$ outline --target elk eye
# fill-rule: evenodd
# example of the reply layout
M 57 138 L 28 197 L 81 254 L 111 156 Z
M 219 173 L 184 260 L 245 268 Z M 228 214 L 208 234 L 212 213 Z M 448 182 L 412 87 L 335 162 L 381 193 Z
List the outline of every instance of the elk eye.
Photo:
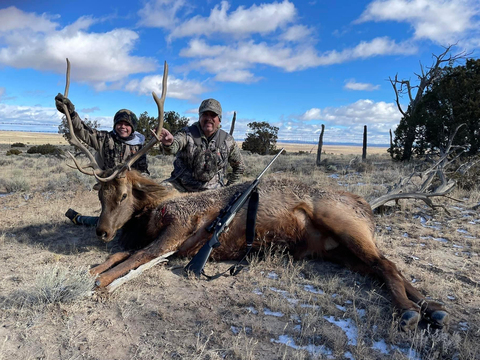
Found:
M 124 193 L 121 199 L 121 201 L 125 200 L 127 198 L 127 194 L 125 193 Z

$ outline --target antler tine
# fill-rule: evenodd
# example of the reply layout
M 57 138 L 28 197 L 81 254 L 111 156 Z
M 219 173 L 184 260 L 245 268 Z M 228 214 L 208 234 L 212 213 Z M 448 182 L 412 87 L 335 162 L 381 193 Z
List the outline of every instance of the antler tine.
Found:
M 100 181 L 105 182 L 112 180 L 125 170 L 130 170 L 132 164 L 134 164 L 138 159 L 149 151 L 160 139 L 160 135 L 163 128 L 164 120 L 164 104 L 166 96 L 167 90 L 168 66 L 167 62 L 165 60 L 164 67 L 164 71 L 162 83 L 162 94 L 160 100 L 154 91 L 152 93 L 153 97 L 157 105 L 158 111 L 158 121 L 157 130 L 152 134 L 154 135 L 146 145 L 132 157 L 122 166 L 113 172 L 109 177 L 105 178 L 100 178 L 95 173 L 95 177 Z
M 77 167 L 72 166 L 68 164 L 66 165 L 74 169 L 76 168 L 81 172 L 84 174 L 94 176 L 96 175 L 96 172 L 103 172 L 101 169 L 97 168 L 97 164 L 95 163 L 91 163 L 86 166 L 83 166 L 83 167 L 78 163 L 73 154 L 71 154 L 68 150 L 67 152 L 70 157 L 71 157 L 74 162 L 76 166 Z M 91 168 L 93 169 L 92 172 L 88 172 L 84 169 L 86 168 Z
M 101 170 L 96 161 L 94 157 L 86 147 L 86 146 L 79 141 L 74 132 L 72 121 L 67 107 L 64 103 L 63 105 L 64 112 L 67 120 L 69 129 L 70 135 L 69 143 L 74 146 L 78 147 L 90 160 L 90 167 L 93 167 L 94 173 L 89 173 L 82 169 L 77 162 L 74 157 L 70 154 L 72 157 L 78 169 L 83 173 L 89 175 L 94 175 L 95 172 L 96 171 Z M 70 82 L 70 63 L 68 57 L 66 60 L 67 64 L 66 79 L 66 85 L 64 95 L 64 97 L 68 97 L 69 88 Z

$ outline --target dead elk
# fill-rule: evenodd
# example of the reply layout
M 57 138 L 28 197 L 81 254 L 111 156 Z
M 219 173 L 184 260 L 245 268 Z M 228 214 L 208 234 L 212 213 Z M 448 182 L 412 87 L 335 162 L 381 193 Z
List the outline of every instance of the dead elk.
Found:
M 394 264 L 383 256 L 375 244 L 373 215 L 369 206 L 362 197 L 346 192 L 324 190 L 307 186 L 301 182 L 283 179 L 267 179 L 259 185 L 260 204 L 257 216 L 255 250 L 261 246 L 259 238 L 268 243 L 281 242 L 297 259 L 310 258 L 330 260 L 379 279 L 387 285 L 395 306 L 402 312 L 400 327 L 405 330 L 414 328 L 422 316 L 438 326 L 447 325 L 449 315 L 441 304 L 428 300 L 405 279 Z M 122 241 L 131 246 L 138 247 L 140 239 L 145 246 L 136 252 L 127 251 L 114 254 L 103 263 L 92 269 L 91 274 L 98 275 L 97 286 L 103 287 L 141 265 L 170 252 L 187 257 L 193 256 L 211 235 L 205 229 L 216 217 L 221 208 L 225 206 L 236 191 L 245 190 L 247 183 L 201 193 L 180 194 L 141 176 L 133 171 L 128 171 L 121 177 L 102 184 L 99 196 L 102 203 L 102 211 L 97 228 L 97 234 L 102 241 L 110 241 L 122 227 Z M 211 253 L 214 260 L 229 260 L 241 258 L 245 250 L 245 235 L 246 209 L 242 209 L 230 225 L 229 231 L 220 236 L 221 245 Z
M 259 189 L 260 200 L 256 223 L 256 238 L 269 243 L 283 243 L 297 259 L 309 257 L 334 261 L 359 272 L 373 276 L 384 282 L 389 290 L 394 304 L 401 312 L 400 327 L 404 330 L 415 328 L 422 316 L 441 328 L 448 323 L 449 315 L 440 303 L 429 301 L 405 279 L 394 264 L 383 256 L 375 244 L 373 215 L 370 206 L 363 198 L 347 192 L 326 190 L 309 187 L 298 181 L 275 179 L 260 182 Z M 164 255 L 174 252 L 181 256 L 193 256 L 212 235 L 205 230 L 235 193 L 248 187 L 246 183 L 200 193 L 180 194 L 174 189 L 160 185 L 130 169 L 131 164 L 153 146 L 159 139 L 163 122 L 163 108 L 166 92 L 167 65 L 165 64 L 161 100 L 154 95 L 159 111 L 158 124 L 155 135 L 150 142 L 125 164 L 113 170 L 103 171 L 94 162 L 94 158 L 82 144 L 75 138 L 69 117 L 67 116 L 72 136 L 71 143 L 81 148 L 92 162 L 84 168 L 72 157 L 78 169 L 84 173 L 96 176 L 101 184 L 99 194 L 102 210 L 96 229 L 97 235 L 103 242 L 111 241 L 118 230 L 122 228 L 121 241 L 140 250 L 119 252 L 112 255 L 103 263 L 91 269 L 91 273 L 98 276 L 97 283 L 98 287 L 105 287 L 128 272 Z M 241 258 L 245 251 L 246 209 L 242 209 L 230 224 L 229 230 L 220 236 L 221 245 L 211 253 L 214 260 L 231 260 Z M 257 239 L 252 246 L 255 250 L 261 246 Z

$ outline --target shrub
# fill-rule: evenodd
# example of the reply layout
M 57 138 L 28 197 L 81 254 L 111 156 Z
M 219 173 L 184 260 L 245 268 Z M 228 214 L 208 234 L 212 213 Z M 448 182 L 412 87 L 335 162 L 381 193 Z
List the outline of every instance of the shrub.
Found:
M 33 146 L 27 150 L 27 153 L 32 154 L 38 153 L 44 155 L 52 154 L 53 155 L 59 155 L 63 154 L 63 151 L 57 147 L 53 145 L 49 144 L 43 144 L 45 145 L 41 145 Z
M 14 147 L 23 147 L 27 146 L 23 143 L 17 142 L 18 143 L 14 143 L 10 146 L 13 148 Z
M 11 149 L 6 152 L 6 156 L 14 155 L 18 155 L 22 153 L 23 152 L 17 149 Z
M 87 269 L 77 269 L 56 265 L 45 268 L 43 272 L 37 275 L 34 288 L 31 297 L 34 302 L 39 303 L 69 303 L 87 296 L 91 293 L 95 281 L 94 277 L 90 276 Z
M 2 182 L 5 188 L 8 193 L 14 192 L 18 192 L 27 191 L 31 188 L 27 181 L 23 176 L 18 176 L 11 179 L 2 180 Z

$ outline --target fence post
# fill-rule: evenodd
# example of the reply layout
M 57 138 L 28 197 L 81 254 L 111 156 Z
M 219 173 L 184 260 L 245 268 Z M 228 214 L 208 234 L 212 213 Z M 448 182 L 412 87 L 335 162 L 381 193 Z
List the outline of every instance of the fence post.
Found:
M 367 127 L 368 126 L 364 125 L 363 142 L 362 159 L 362 161 L 364 161 L 366 160 L 367 152 Z
M 234 129 L 235 125 L 236 117 L 236 112 L 235 110 L 233 117 L 230 130 L 229 134 L 233 136 Z
M 319 167 L 321 162 L 321 156 L 323 144 L 323 138 L 325 125 L 323 123 L 321 126 L 321 132 L 319 136 L 318 147 L 317 151 L 316 166 Z

